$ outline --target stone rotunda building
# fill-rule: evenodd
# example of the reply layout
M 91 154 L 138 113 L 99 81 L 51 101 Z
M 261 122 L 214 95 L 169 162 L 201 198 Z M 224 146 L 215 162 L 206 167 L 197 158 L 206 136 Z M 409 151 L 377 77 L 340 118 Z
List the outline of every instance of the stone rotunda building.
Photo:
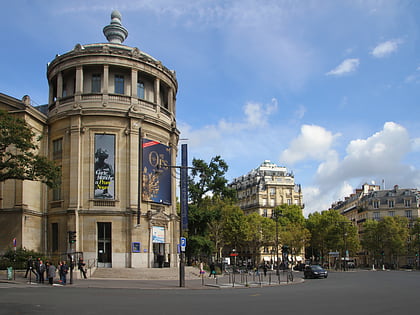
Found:
M 179 135 L 175 118 L 178 83 L 174 72 L 168 69 L 159 61 L 136 48 L 122 45 L 129 32 L 121 25 L 121 14 L 115 10 L 111 16 L 111 23 L 103 28 L 108 43 L 76 45 L 72 51 L 58 56 L 47 65 L 47 77 L 49 85 L 49 105 L 33 108 L 27 96 L 21 101 L 0 93 L 0 107 L 26 120 L 38 134 L 43 134 L 40 150 L 62 167 L 61 188 L 48 190 L 45 185 L 35 182 L 9 180 L 0 184 L 0 239 L 16 239 L 17 246 L 42 252 L 52 256 L 62 256 L 72 252 L 76 260 L 81 254 L 85 260 L 100 267 L 143 267 L 178 266 L 179 218 L 176 213 L 176 188 L 175 169 L 162 167 L 166 165 L 175 165 Z M 8 244 L 1 243 L 0 252 L 5 252 Z M 75 234 L 75 243 L 68 237 Z

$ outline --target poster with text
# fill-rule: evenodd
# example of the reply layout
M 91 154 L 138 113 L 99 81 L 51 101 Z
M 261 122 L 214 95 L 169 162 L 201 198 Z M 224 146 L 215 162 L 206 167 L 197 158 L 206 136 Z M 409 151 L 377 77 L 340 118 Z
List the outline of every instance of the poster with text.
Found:
M 171 154 L 170 147 L 164 145 L 159 142 L 146 139 L 142 139 L 142 198 L 144 201 L 148 201 L 170 205 L 171 203 L 171 167 L 170 169 Z
M 114 171 L 115 167 L 115 135 L 99 134 L 95 134 L 95 150 L 94 155 L 95 159 L 94 170 L 95 174 L 94 175 L 94 193 L 96 199 L 115 199 L 115 175 Z
M 153 226 L 152 229 L 152 242 L 155 243 L 165 243 L 165 231 L 164 227 L 157 226 Z

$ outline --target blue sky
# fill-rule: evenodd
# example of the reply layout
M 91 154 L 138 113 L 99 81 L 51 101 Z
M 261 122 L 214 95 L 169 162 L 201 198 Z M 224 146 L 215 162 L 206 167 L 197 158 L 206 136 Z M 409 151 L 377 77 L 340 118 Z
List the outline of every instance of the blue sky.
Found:
M 229 165 L 228 179 L 245 174 L 268 159 L 294 173 L 296 183 L 302 184 L 306 213 L 328 209 L 332 202 L 342 199 L 364 183 L 384 184 L 387 189 L 396 184 L 405 188 L 420 188 L 420 2 L 416 0 L 340 0 L 219 1 L 215 0 L 178 1 L 172 0 L 66 1 L 16 0 L 2 3 L 2 31 L 0 58 L 0 92 L 20 99 L 25 94 L 30 95 L 35 105 L 47 104 L 48 86 L 46 78 L 46 66 L 56 55 L 70 51 L 77 43 L 84 44 L 106 42 L 101 29 L 109 23 L 112 10 L 117 9 L 122 13 L 122 24 L 130 31 L 125 45 L 136 47 L 162 61 L 165 66 L 176 71 L 179 87 L 177 98 L 177 120 L 182 138 L 188 138 L 189 156 L 209 161 L 214 156 L 221 155 Z

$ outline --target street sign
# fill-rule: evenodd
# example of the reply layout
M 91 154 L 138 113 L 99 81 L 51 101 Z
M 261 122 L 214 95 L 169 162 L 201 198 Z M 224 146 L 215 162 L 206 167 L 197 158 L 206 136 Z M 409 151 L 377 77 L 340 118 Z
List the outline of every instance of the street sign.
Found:
M 180 245 L 182 253 L 183 251 L 184 253 L 186 246 L 186 239 L 185 237 L 181 237 Z

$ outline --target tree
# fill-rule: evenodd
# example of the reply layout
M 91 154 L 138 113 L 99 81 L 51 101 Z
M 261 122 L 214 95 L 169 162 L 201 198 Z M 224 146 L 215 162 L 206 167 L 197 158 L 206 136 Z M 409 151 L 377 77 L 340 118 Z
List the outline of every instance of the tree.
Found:
M 406 248 L 408 237 L 408 219 L 401 217 L 390 217 L 388 216 L 379 221 L 369 220 L 364 223 L 363 228 L 362 246 L 371 253 L 372 258 L 376 264 L 380 263 L 384 264 L 386 259 L 390 263 L 397 266 L 398 262 L 398 257 L 406 252 Z
M 235 196 L 235 191 L 227 187 L 227 180 L 224 176 L 228 168 L 227 163 L 219 156 L 215 156 L 208 164 L 202 160 L 197 159 L 193 159 L 193 169 L 188 179 L 188 188 L 190 201 L 188 217 L 189 217 L 189 226 L 188 237 L 194 241 L 189 241 L 188 246 L 190 250 L 187 253 L 190 259 L 194 256 L 201 259 L 205 256 L 207 257 L 216 253 L 216 259 L 220 258 L 222 249 L 225 244 L 224 239 L 224 219 L 222 214 L 227 208 L 231 207 Z
M 388 217 L 383 218 L 379 223 L 379 233 L 382 234 L 383 244 L 385 252 L 388 256 L 388 260 L 393 266 L 398 267 L 398 257 L 406 253 L 407 248 L 408 232 L 408 219 L 404 217 Z
M 417 218 L 414 222 L 413 226 L 410 230 L 411 239 L 410 246 L 412 252 L 415 253 L 416 259 L 416 264 L 418 269 L 420 269 L 420 218 Z
M 4 111 L 0 111 L 0 183 L 10 179 L 38 181 L 45 183 L 51 188 L 57 187 L 60 183 L 61 173 L 60 167 L 45 157 L 37 154 L 39 147 L 34 140 L 36 135 L 25 121 L 9 114 Z
M 344 216 L 335 210 L 328 210 L 320 213 L 316 212 L 308 215 L 307 226 L 311 234 L 311 238 L 310 242 L 311 246 L 311 254 L 315 260 L 317 256 L 322 263 L 328 252 L 333 251 L 338 251 L 342 253 L 348 250 L 351 255 L 355 254 L 358 250 L 360 246 L 356 227 Z
M 231 199 L 235 199 L 235 191 L 232 189 L 227 187 L 228 180 L 224 177 L 228 169 L 228 164 L 219 156 L 217 156 L 212 158 L 208 165 L 205 161 L 198 159 L 193 159 L 192 163 L 194 168 L 193 168 L 189 177 L 189 195 L 191 202 L 199 206 L 205 195 L 209 194 L 224 199 L 226 198 Z
M 383 249 L 382 235 L 379 234 L 379 227 L 378 229 L 379 222 L 375 220 L 367 220 L 363 225 L 363 236 L 361 240 L 361 244 L 363 248 L 369 252 L 373 263 L 378 265 L 378 261 L 379 256 Z
M 279 233 L 280 235 L 280 242 L 288 247 L 289 253 L 295 259 L 297 254 L 299 255 L 309 239 L 310 234 L 308 230 L 305 226 L 305 219 L 302 213 L 302 209 L 296 205 L 292 205 L 282 204 L 284 205 L 277 206 L 274 210 L 274 219 L 279 221 L 280 229 Z
M 224 208 L 223 211 L 223 222 L 224 226 L 223 229 L 223 233 L 226 244 L 231 246 L 234 249 L 243 248 L 246 243 L 247 237 L 249 234 L 249 225 L 242 210 L 237 206 L 232 205 Z

